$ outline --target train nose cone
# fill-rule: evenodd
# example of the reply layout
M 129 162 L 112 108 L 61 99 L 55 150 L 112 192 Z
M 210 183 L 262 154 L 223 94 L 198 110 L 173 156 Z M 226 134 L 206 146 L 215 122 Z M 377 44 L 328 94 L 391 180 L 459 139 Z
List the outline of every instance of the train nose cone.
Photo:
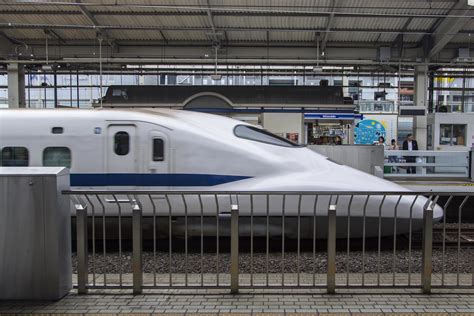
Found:
M 433 211 L 433 218 L 434 222 L 440 222 L 444 215 L 444 211 L 442 207 L 436 204 Z

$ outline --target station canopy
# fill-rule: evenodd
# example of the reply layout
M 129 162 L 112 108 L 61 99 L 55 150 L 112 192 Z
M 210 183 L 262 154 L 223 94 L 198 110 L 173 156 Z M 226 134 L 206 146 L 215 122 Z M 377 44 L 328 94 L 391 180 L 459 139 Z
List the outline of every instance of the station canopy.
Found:
M 459 49 L 471 47 L 471 34 L 474 30 L 473 11 L 466 0 L 271 0 L 97 0 L 13 1 L 5 0 L 0 3 L 0 57 L 5 61 L 16 59 L 42 62 L 46 60 L 54 62 L 87 63 L 102 57 L 107 63 L 213 64 L 217 58 L 220 64 L 295 64 L 316 65 L 327 63 L 349 64 L 386 62 L 395 63 L 439 62 L 444 63 L 460 62 L 456 58 L 465 57 Z M 469 63 L 468 58 L 460 61 Z

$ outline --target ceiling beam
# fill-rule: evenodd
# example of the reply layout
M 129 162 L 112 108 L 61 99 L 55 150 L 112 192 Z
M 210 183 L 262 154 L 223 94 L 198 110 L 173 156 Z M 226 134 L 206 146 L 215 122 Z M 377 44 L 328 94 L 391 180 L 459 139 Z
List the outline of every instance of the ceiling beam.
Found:
M 471 7 L 467 5 L 467 0 L 459 0 L 453 7 L 448 15 L 449 16 L 453 11 L 456 15 L 456 17 L 447 17 L 439 23 L 439 24 L 431 35 L 430 37 L 431 47 L 427 54 L 427 58 L 432 58 L 442 50 L 466 24 L 470 21 L 471 17 L 469 16 L 472 12 Z
M 44 29 L 44 33 L 48 36 L 53 39 L 55 39 L 61 43 L 64 44 L 67 42 L 53 30 L 48 29 Z
M 76 0 L 78 4 L 78 7 L 84 16 L 87 18 L 94 28 L 97 28 L 97 32 L 102 38 L 104 40 L 115 50 L 116 49 L 116 45 L 113 40 L 105 29 L 101 28 L 99 27 L 101 27 L 99 23 L 96 18 L 92 15 L 84 4 L 80 4 L 83 2 L 80 0 Z
M 228 10 L 216 8 L 211 8 L 212 16 L 237 16 L 260 17 L 270 16 L 285 17 L 327 17 L 330 13 L 327 8 L 323 8 L 315 10 L 304 8 L 297 10 L 283 10 L 275 9 L 266 11 L 243 8 L 236 10 Z M 411 17 L 423 19 L 443 18 L 451 16 L 455 17 L 459 14 L 454 10 L 448 14 L 442 14 L 438 13 L 434 14 L 426 13 L 421 14 L 404 12 L 408 8 L 401 8 L 402 12 L 398 13 L 350 12 L 351 11 L 341 12 L 333 12 L 336 17 L 376 18 L 404 18 Z M 189 11 L 189 9 L 184 11 L 156 11 L 160 8 L 154 8 L 154 10 L 137 10 L 133 12 L 133 16 L 206 16 L 208 9 L 205 7 L 197 7 Z M 82 10 L 78 11 L 68 10 L 70 11 L 54 10 L 16 10 L 7 9 L 0 10 L 1 14 L 6 16 L 11 15 L 83 15 Z M 111 11 L 93 11 L 94 6 L 89 7 L 85 4 L 81 4 L 94 18 L 98 16 L 121 16 L 130 15 L 129 11 L 114 11 L 112 6 Z M 396 10 L 396 8 L 392 8 L 391 11 Z M 384 7 L 382 9 L 386 10 L 388 8 Z
M 212 32 L 210 33 L 209 34 L 214 44 L 214 45 L 219 46 L 221 41 L 220 38 L 221 35 L 224 35 L 224 33 L 218 33 L 216 27 L 211 9 L 210 1 L 206 0 L 207 7 L 206 10 L 206 16 Z M 224 40 L 227 41 L 227 37 L 224 37 Z
M 407 31 L 409 25 L 410 25 L 414 18 L 413 17 L 409 17 L 405 22 L 400 31 L 397 35 L 393 42 L 392 41 L 391 47 L 396 46 L 398 50 L 398 56 L 401 56 L 403 52 L 404 40 L 404 36 Z
M 160 35 L 163 39 L 165 43 L 168 43 L 168 39 L 167 38 L 164 34 L 163 31 L 159 30 L 158 31 Z
M 99 30 L 103 32 L 107 30 L 150 30 L 173 31 L 203 31 L 211 33 L 213 32 L 213 27 L 207 27 L 163 26 L 150 26 L 128 25 L 100 25 L 102 26 L 81 25 L 40 24 L 9 23 L 0 22 L 0 29 L 6 29 L 10 30 L 19 29 L 47 29 L 51 30 L 58 29 L 72 29 Z M 402 30 L 392 29 L 358 28 L 360 29 L 348 28 L 332 28 L 329 30 L 321 28 L 303 27 L 288 28 L 274 27 L 270 28 L 266 27 L 216 27 L 214 30 L 219 36 L 223 31 L 249 32 L 260 31 L 264 32 L 268 31 L 289 32 L 307 32 L 332 33 L 340 32 L 369 33 L 399 34 Z M 432 34 L 425 30 L 420 29 L 418 30 L 405 30 L 404 34 L 424 35 L 428 35 Z M 461 31 L 458 33 L 471 33 L 467 31 Z
M 321 45 L 321 52 L 324 52 L 326 48 L 327 43 L 329 36 L 330 31 L 334 20 L 335 15 L 336 1 L 337 0 L 332 0 L 331 3 L 331 12 L 328 18 L 328 19 L 325 31 Z

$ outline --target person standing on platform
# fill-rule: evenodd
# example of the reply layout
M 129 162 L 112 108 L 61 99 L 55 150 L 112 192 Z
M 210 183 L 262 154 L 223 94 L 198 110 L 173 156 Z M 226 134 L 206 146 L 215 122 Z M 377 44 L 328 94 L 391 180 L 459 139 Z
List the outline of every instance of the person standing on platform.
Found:
M 410 151 L 414 151 L 418 150 L 418 145 L 412 134 L 408 134 L 406 139 L 403 143 L 402 148 L 404 150 Z M 414 156 L 405 156 L 405 159 L 407 163 L 415 163 L 416 161 L 416 157 Z M 416 167 L 414 166 L 408 166 L 407 169 L 407 173 L 410 174 L 416 174 Z
M 390 144 L 388 150 L 399 150 L 399 147 L 395 139 L 392 139 Z M 398 161 L 398 157 L 392 155 L 388 157 L 388 161 L 391 163 L 397 163 Z M 397 165 L 396 167 L 392 167 L 392 172 L 394 172 L 398 173 L 399 171 L 399 169 Z

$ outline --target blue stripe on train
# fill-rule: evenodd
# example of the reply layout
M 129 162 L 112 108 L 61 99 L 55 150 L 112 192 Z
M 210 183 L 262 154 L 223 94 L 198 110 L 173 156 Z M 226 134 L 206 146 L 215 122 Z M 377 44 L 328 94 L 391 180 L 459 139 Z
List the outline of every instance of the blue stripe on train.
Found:
M 252 178 L 247 176 L 220 175 L 208 174 L 155 174 L 127 173 L 78 173 L 74 174 L 70 174 L 70 185 L 73 186 L 210 186 L 232 182 Z

